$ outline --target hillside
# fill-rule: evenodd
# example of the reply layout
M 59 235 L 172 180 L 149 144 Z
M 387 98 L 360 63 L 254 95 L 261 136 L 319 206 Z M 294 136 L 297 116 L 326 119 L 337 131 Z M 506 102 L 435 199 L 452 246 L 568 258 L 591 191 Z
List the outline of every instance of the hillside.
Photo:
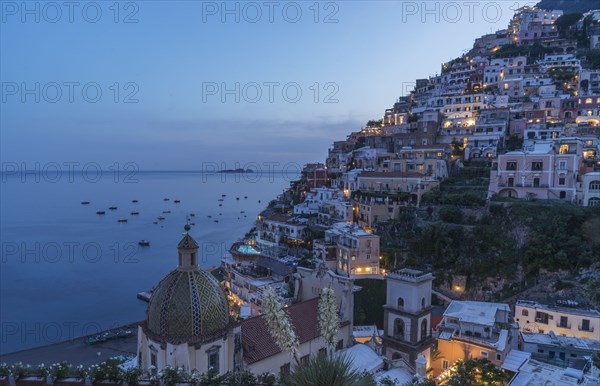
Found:
M 571 13 L 584 13 L 590 10 L 596 9 L 600 9 L 600 3 L 596 0 L 542 0 L 536 6 L 543 9 L 554 10 L 563 10 L 564 14 Z

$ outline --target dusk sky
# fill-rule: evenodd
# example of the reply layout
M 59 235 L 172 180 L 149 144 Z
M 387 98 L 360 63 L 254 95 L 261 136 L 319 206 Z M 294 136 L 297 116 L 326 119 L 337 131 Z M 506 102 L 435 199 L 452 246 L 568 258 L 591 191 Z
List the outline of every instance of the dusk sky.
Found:
M 200 170 L 203 162 L 225 162 L 228 167 L 249 162 L 323 162 L 331 143 L 358 129 L 369 119 L 378 119 L 416 78 L 425 78 L 439 72 L 441 63 L 464 53 L 480 35 L 506 27 L 514 9 L 532 2 L 450 2 L 351 1 L 329 2 L 243 2 L 159 1 L 115 2 L 80 3 L 71 10 L 66 2 L 28 2 L 31 13 L 23 8 L 23 2 L 2 2 L 0 73 L 2 82 L 1 125 L 1 162 L 23 162 L 33 167 L 35 162 L 95 162 L 106 168 L 116 163 L 136 162 L 142 170 Z M 431 12 L 424 15 L 424 3 Z

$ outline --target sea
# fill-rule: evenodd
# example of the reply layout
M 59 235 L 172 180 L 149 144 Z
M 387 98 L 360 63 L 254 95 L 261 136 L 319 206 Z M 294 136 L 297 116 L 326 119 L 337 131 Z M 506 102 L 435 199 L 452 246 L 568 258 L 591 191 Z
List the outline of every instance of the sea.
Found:
M 169 272 L 177 267 L 177 245 L 188 222 L 191 226 L 190 233 L 200 245 L 199 267 L 206 269 L 218 266 L 233 242 L 242 238 L 254 225 L 257 215 L 299 176 L 293 172 L 247 173 L 150 172 L 95 171 L 91 174 L 87 172 L 52 173 L 48 172 L 1 174 L 0 199 L 0 355 L 35 347 L 74 339 L 142 320 L 146 314 L 147 303 L 136 298 L 137 292 L 150 290 Z M 138 246 L 139 240 L 149 240 L 150 246 Z M 106 211 L 103 216 L 96 211 Z

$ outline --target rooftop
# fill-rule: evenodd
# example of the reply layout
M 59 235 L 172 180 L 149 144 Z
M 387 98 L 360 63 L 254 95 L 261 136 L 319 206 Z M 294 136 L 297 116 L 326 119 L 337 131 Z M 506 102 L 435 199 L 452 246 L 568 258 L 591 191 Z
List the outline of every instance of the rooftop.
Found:
M 524 386 L 522 385 L 533 386 L 562 385 L 564 386 L 573 385 L 589 386 L 594 385 L 598 385 L 598 379 L 593 379 L 589 377 L 584 377 L 581 371 L 573 369 L 560 367 L 535 360 L 531 360 L 522 366 L 520 371 L 511 381 L 507 386 Z
M 583 350 L 591 352 L 600 352 L 600 340 L 555 335 L 551 330 L 548 334 L 521 332 L 521 337 L 525 343 L 531 343 L 549 346 L 561 347 L 565 348 Z
M 537 309 L 542 309 L 564 313 L 595 317 L 600 317 L 600 312 L 594 309 L 578 308 L 578 302 L 561 301 L 562 304 L 550 305 L 539 303 L 535 301 L 525 300 L 517 300 L 516 305 L 524 307 L 532 308 Z
M 453 300 L 444 313 L 444 317 L 450 317 L 455 318 L 464 323 L 469 323 L 492 326 L 496 323 L 496 314 L 498 310 L 503 311 L 510 312 L 510 308 L 507 304 L 499 303 L 482 302 L 474 301 L 461 301 Z

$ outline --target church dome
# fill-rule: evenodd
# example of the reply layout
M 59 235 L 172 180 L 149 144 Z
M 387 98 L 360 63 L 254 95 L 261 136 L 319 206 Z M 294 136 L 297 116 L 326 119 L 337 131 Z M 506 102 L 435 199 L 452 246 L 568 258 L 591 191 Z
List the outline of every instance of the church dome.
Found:
M 219 283 L 211 274 L 199 269 L 197 265 L 197 258 L 198 244 L 187 232 L 178 245 L 179 257 L 179 267 L 168 274 L 154 289 L 147 311 L 147 327 L 155 335 L 167 341 L 175 342 L 188 341 L 195 341 L 199 339 L 225 330 L 229 323 L 229 305 L 225 294 Z

